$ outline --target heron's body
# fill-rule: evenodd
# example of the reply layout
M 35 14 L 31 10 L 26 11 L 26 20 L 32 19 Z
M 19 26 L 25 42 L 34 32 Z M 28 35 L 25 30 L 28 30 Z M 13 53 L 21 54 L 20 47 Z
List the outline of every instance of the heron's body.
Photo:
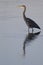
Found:
M 28 18 L 25 16 L 26 7 L 27 6 L 23 5 L 19 7 L 24 7 L 23 15 L 24 19 L 24 20 L 26 23 L 28 27 L 28 28 L 32 28 L 32 32 L 33 30 L 33 28 L 37 28 L 40 29 L 40 28 L 32 19 Z
M 40 28 L 32 19 L 28 18 L 26 18 L 25 21 L 28 27 L 31 28 L 36 28 L 40 29 Z

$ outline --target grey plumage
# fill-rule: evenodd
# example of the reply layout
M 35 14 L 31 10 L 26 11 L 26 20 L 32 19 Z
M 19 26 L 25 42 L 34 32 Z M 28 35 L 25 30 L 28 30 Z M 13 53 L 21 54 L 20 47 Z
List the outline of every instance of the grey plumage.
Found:
M 37 28 L 40 29 L 40 28 L 37 23 L 34 23 L 36 22 L 31 19 L 26 17 L 25 14 L 26 10 L 26 6 L 24 5 L 19 6 L 24 8 L 23 15 L 24 20 L 29 28 L 32 28 L 32 32 L 33 32 L 33 28 Z

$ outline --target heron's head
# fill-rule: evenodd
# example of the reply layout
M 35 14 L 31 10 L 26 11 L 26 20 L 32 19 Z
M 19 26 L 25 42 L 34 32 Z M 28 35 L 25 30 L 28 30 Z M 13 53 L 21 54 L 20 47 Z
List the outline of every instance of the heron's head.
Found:
M 20 8 L 26 8 L 26 6 L 24 5 L 19 5 Z

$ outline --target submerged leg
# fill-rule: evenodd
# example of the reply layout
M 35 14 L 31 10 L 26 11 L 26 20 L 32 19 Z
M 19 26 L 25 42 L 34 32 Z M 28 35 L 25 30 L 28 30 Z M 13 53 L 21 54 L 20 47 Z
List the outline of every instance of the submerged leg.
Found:
M 32 29 L 32 34 L 33 32 L 33 27 Z

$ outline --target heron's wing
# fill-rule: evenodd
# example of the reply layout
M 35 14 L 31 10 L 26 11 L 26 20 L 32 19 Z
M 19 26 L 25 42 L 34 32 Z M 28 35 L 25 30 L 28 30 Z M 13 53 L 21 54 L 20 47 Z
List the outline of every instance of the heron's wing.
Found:
M 40 28 L 37 23 L 34 23 L 36 22 L 29 18 L 26 18 L 27 22 L 31 24 L 31 26 L 36 28 L 40 29 Z

